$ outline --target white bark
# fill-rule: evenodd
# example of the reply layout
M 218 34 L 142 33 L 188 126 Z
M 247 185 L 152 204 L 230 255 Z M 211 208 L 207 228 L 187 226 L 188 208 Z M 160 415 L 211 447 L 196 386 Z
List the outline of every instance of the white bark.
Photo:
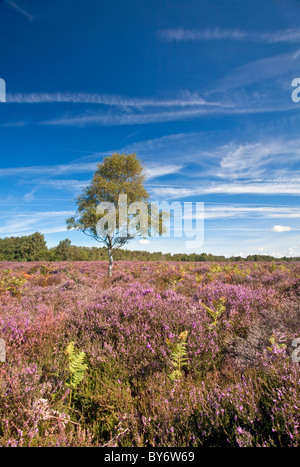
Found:
M 109 247 L 108 250 L 109 261 L 108 270 L 108 277 L 112 277 L 113 264 L 113 260 L 112 251 Z

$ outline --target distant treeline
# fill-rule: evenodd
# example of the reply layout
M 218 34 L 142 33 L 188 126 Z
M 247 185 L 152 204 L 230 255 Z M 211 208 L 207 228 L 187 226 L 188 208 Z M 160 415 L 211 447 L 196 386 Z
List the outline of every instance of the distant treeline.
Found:
M 17 262 L 40 261 L 96 261 L 107 260 L 107 252 L 106 248 L 98 247 L 81 247 L 73 245 L 69 239 L 62 240 L 56 247 L 51 248 L 47 248 L 46 241 L 41 233 L 37 232 L 31 235 L 19 237 L 8 237 L 0 240 L 0 261 L 13 261 Z M 114 258 L 117 262 L 118 260 L 159 261 L 174 261 L 201 262 L 244 261 L 271 261 L 275 260 L 290 261 L 299 261 L 300 257 L 289 258 L 285 257 L 279 259 L 266 255 L 250 255 L 245 258 L 239 256 L 235 256 L 228 258 L 224 256 L 220 256 L 204 253 L 199 254 L 195 253 L 178 253 L 174 254 L 157 252 L 121 250 L 114 251 Z

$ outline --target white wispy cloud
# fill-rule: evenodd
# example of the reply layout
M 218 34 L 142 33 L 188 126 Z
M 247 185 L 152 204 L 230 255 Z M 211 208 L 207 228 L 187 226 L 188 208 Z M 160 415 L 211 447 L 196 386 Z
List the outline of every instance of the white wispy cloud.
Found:
M 83 190 L 90 184 L 91 179 L 82 180 L 74 179 L 65 179 L 51 178 L 51 176 L 58 175 L 59 170 L 65 176 L 80 172 L 87 171 L 91 173 L 96 169 L 96 163 L 88 163 L 84 164 L 80 163 L 66 165 L 62 166 L 48 166 L 45 171 L 45 166 L 22 167 L 9 169 L 0 169 L 0 176 L 6 176 L 21 177 L 19 181 L 20 184 L 33 184 L 34 188 L 23 196 L 23 200 L 27 202 L 36 201 L 35 192 L 44 187 L 48 190 L 57 190 L 75 193 Z M 146 182 L 148 183 L 153 180 L 167 175 L 180 173 L 180 172 L 184 166 L 183 164 L 165 164 L 150 162 L 143 165 L 143 171 L 146 177 Z M 31 178 L 36 175 L 44 175 L 40 178 Z M 44 178 L 46 174 L 50 178 Z
M 90 182 L 90 180 L 85 180 L 63 179 L 64 180 L 57 179 L 38 179 L 38 180 L 33 181 L 39 185 L 48 186 L 46 187 L 62 190 L 68 190 L 72 191 L 82 189 L 86 187 Z
M 271 140 L 257 141 L 240 144 L 233 142 L 215 149 L 213 153 L 214 158 L 220 159 L 220 170 L 215 174 L 219 177 L 226 178 L 251 178 L 260 176 L 267 171 L 270 175 L 270 170 L 278 172 L 278 167 L 285 167 L 285 169 L 300 161 L 300 139 L 291 140 L 274 138 Z
M 233 105 L 222 102 L 209 99 L 205 99 L 197 93 L 185 90 L 178 93 L 175 97 L 167 98 L 143 97 L 139 98 L 81 92 L 30 93 L 26 94 L 22 93 L 7 94 L 6 100 L 7 104 L 58 104 L 62 103 L 88 105 L 101 105 L 101 111 L 96 111 L 94 107 L 76 114 L 69 112 L 64 115 L 39 122 L 38 123 L 44 125 L 73 126 L 82 126 L 93 125 L 106 126 L 157 123 L 168 121 L 191 119 L 214 112 L 220 112 Z M 1 126 L 22 126 L 30 124 L 35 124 L 37 122 L 5 122 Z
M 6 95 L 6 103 L 25 104 L 67 103 L 78 104 L 93 104 L 117 107 L 141 108 L 146 107 L 162 107 L 160 108 L 177 107 L 204 106 L 223 106 L 222 102 L 215 102 L 207 100 L 202 97 L 197 93 L 185 90 L 179 93 L 178 97 L 172 98 L 130 98 L 122 96 L 82 92 L 78 92 L 26 93 L 11 93 Z
M 34 198 L 34 194 L 37 190 L 39 186 L 44 186 L 51 188 L 65 190 L 83 189 L 90 183 L 91 179 L 82 180 L 65 178 L 64 179 L 55 178 L 59 175 L 66 176 L 83 173 L 92 173 L 96 170 L 99 159 L 99 155 L 97 155 L 98 162 L 81 162 L 59 165 L 18 167 L 4 168 L 0 168 L 0 177 L 10 177 L 19 178 L 20 183 L 28 183 L 28 177 L 31 184 L 36 185 L 27 193 L 22 197 L 26 201 L 32 201 Z M 179 173 L 185 165 L 181 164 L 165 164 L 150 162 L 144 165 L 143 169 L 147 181 L 167 175 Z M 33 178 L 39 176 L 41 178 Z
M 196 118 L 210 114 L 214 114 L 218 112 L 217 108 L 212 109 L 204 108 L 191 108 L 189 109 L 177 109 L 166 111 L 155 111 L 135 112 L 131 111 L 117 112 L 85 113 L 78 115 L 67 115 L 49 120 L 40 122 L 41 125 L 66 126 L 85 126 L 89 125 L 110 126 L 135 125 L 155 123 L 160 123 L 170 121 L 176 121 Z M 225 111 L 223 107 L 219 109 L 220 113 Z
M 300 139 L 276 138 L 265 137 L 261 139 L 247 140 L 237 138 L 229 141 L 225 144 L 217 144 L 218 137 L 217 133 L 212 139 L 216 142 L 208 141 L 205 135 L 194 133 L 190 134 L 180 134 L 137 143 L 127 146 L 131 150 L 140 152 L 150 157 L 153 151 L 161 151 L 166 157 L 170 157 L 179 164 L 181 160 L 186 161 L 181 173 L 189 176 L 193 185 L 193 179 L 209 178 L 213 180 L 221 179 L 226 180 L 267 179 L 271 178 L 275 181 L 284 181 L 290 178 L 297 180 L 300 176 L 299 166 L 300 160 Z M 189 165 L 193 167 L 189 170 Z
M 300 208 L 296 206 L 271 206 L 249 205 L 235 205 L 229 204 L 212 206 L 208 204 L 205 204 L 205 218 L 208 219 L 233 218 L 260 218 L 267 219 L 276 218 L 281 218 L 300 219 Z
M 300 179 L 296 179 L 294 180 L 290 179 L 288 180 L 280 180 L 276 181 L 272 180 L 242 181 L 230 183 L 215 183 L 217 182 L 202 184 L 201 187 L 152 187 L 152 193 L 156 196 L 168 197 L 172 199 L 186 198 L 188 197 L 201 196 L 209 194 L 221 194 L 236 195 L 240 194 L 259 195 L 287 195 L 300 196 Z
M 30 21 L 33 21 L 34 19 L 33 15 L 23 8 L 18 5 L 19 4 L 12 0 L 5 0 L 7 4 L 11 6 L 12 8 L 22 15 Z
M 220 100 L 223 92 L 235 88 L 244 88 L 255 83 L 262 83 L 272 79 L 271 86 L 268 84 L 257 93 L 257 89 L 250 95 L 246 93 L 244 95 L 238 94 L 236 97 L 231 91 L 231 100 L 236 101 L 238 97 L 244 101 L 242 107 L 245 108 L 247 99 L 251 99 L 252 106 L 256 106 L 268 108 L 268 106 L 274 106 L 278 97 L 286 99 L 287 91 L 283 86 L 281 82 L 275 82 L 284 76 L 290 88 L 292 80 L 291 77 L 295 72 L 295 77 L 299 68 L 300 50 L 298 49 L 292 51 L 275 55 L 264 57 L 247 63 L 241 66 L 236 67 L 220 79 L 212 83 L 210 91 L 206 93 L 207 96 L 211 95 Z M 290 108 L 292 108 L 291 103 L 291 99 L 289 99 Z M 230 97 L 226 98 L 230 103 Z
M 155 164 L 150 164 L 145 167 L 144 172 L 148 180 L 155 178 L 160 177 L 167 175 L 178 173 L 181 171 L 184 166 L 182 165 L 171 164 L 167 165 Z
M 33 201 L 35 198 L 34 194 L 36 193 L 37 189 L 37 187 L 34 187 L 31 191 L 27 193 L 23 196 L 23 200 L 29 202 Z
M 4 122 L 0 124 L 1 127 L 21 127 L 34 125 L 72 127 L 101 126 L 123 126 L 153 124 L 168 122 L 194 120 L 207 117 L 211 118 L 229 115 L 235 115 L 284 112 L 282 111 L 298 110 L 294 103 L 286 99 L 284 101 L 264 102 L 263 99 L 256 99 L 252 101 L 249 95 L 244 103 L 242 99 L 236 98 L 232 98 L 228 105 L 201 106 L 176 108 L 165 111 L 158 108 L 154 111 L 147 111 L 142 108 L 133 110 L 128 106 L 127 108 L 105 111 L 97 112 L 89 110 L 81 113 L 73 113 L 69 112 L 64 115 L 40 121 L 28 120 Z
M 97 163 L 95 162 L 84 162 L 80 163 L 76 163 L 64 164 L 39 166 L 17 167 L 0 168 L 0 177 L 34 176 L 39 175 L 57 176 L 58 175 L 66 175 L 79 173 L 92 172 L 96 169 Z
M 66 224 L 62 225 L 64 220 L 75 213 L 71 211 L 52 211 L 46 212 L 36 212 L 16 213 L 8 215 L 2 215 L 1 220 L 0 235 L 2 236 L 9 235 L 7 236 L 26 235 L 38 231 L 42 233 L 50 233 L 64 231 L 66 230 Z
M 233 204 L 235 203 L 218 204 L 204 203 L 204 214 L 206 220 L 221 219 L 293 219 L 295 220 L 300 219 L 300 207 L 296 206 L 282 205 L 266 205 L 244 204 Z M 193 209 L 188 206 L 184 208 L 185 218 L 195 218 L 195 215 L 192 210 Z M 229 230 L 233 230 L 231 226 Z
M 41 179 L 36 179 L 30 181 L 39 186 L 45 186 L 51 189 L 66 190 L 68 191 L 81 190 L 85 188 L 90 184 L 91 180 L 63 179 L 39 178 Z M 157 164 L 152 164 L 144 166 L 144 172 L 147 181 L 157 178 L 172 174 L 179 173 L 183 166 L 184 165 L 169 164 L 165 165 Z M 33 199 L 33 195 L 37 188 L 35 187 L 31 192 L 26 194 L 23 198 L 28 201 Z M 71 172 L 74 167 L 69 167 L 69 173 Z M 49 171 L 49 172 L 53 173 L 53 170 Z M 35 166 L 35 172 L 37 169 Z
M 185 103 L 170 105 L 159 104 L 155 107 L 151 105 L 130 105 L 98 110 L 92 109 L 79 113 L 69 112 L 64 115 L 37 122 L 31 122 L 31 124 L 58 126 L 72 126 L 76 127 L 95 126 L 108 126 L 141 125 L 177 121 L 183 121 L 199 119 L 208 117 L 212 118 L 221 116 L 280 112 L 298 109 L 292 99 L 287 99 L 286 94 L 282 95 L 282 88 L 279 92 L 281 98 L 277 99 L 268 88 L 266 94 L 245 94 L 241 97 L 240 93 L 225 97 L 226 91 L 230 88 L 239 87 L 276 76 L 280 76 L 285 68 L 282 64 L 277 69 L 266 66 L 267 71 L 261 71 L 263 67 L 255 64 L 257 72 L 249 72 L 242 70 L 231 79 L 227 75 L 220 86 L 216 85 L 212 90 L 205 93 L 218 96 L 214 103 L 185 104 Z M 247 78 L 243 82 L 243 77 L 246 73 Z M 14 121 L 9 125 L 15 125 Z
M 270 95 L 271 91 L 267 91 L 266 95 L 235 95 L 225 96 L 226 90 L 243 86 L 259 81 L 281 76 L 283 72 L 287 73 L 293 66 L 297 66 L 298 51 L 262 59 L 237 68 L 217 82 L 206 92 L 204 97 L 198 93 L 187 90 L 182 91 L 172 98 L 140 97 L 141 98 L 82 92 L 22 93 L 7 94 L 6 100 L 8 104 L 75 104 L 100 106 L 102 110 L 96 110 L 94 106 L 78 113 L 70 111 L 62 115 L 39 122 L 31 121 L 2 122 L 1 126 L 21 126 L 33 124 L 64 126 L 86 126 L 90 125 L 107 126 L 136 125 L 193 119 L 226 115 L 237 115 L 247 113 L 271 112 L 295 109 L 295 105 L 291 99 L 278 100 Z
M 268 180 L 249 182 L 225 183 L 217 184 L 213 186 L 206 187 L 205 192 L 207 194 L 249 194 L 256 195 L 254 194 L 273 195 L 300 195 L 300 179 L 294 180 L 282 180 L 280 181 Z
M 300 29 L 293 28 L 281 30 L 265 32 L 251 31 L 247 31 L 236 28 L 237 29 L 224 29 L 220 28 L 210 29 L 195 30 L 180 28 L 175 28 L 173 29 L 169 29 L 161 30 L 157 32 L 158 37 L 168 42 L 208 41 L 220 41 L 224 40 L 239 41 L 246 41 L 261 42 L 273 44 L 280 43 L 300 43 Z
M 256 106 L 243 106 L 240 102 L 238 107 L 233 102 L 227 106 L 206 108 L 175 109 L 167 111 L 143 112 L 134 112 L 130 111 L 120 112 L 100 112 L 102 113 L 92 112 L 84 113 L 76 115 L 68 114 L 61 117 L 57 117 L 49 120 L 39 122 L 40 125 L 65 126 L 74 126 L 78 127 L 91 126 L 113 126 L 150 124 L 177 121 L 191 120 L 206 117 L 214 117 L 218 116 L 257 113 L 276 112 L 286 110 L 295 109 L 295 104 L 292 102 L 285 107 L 280 105 Z

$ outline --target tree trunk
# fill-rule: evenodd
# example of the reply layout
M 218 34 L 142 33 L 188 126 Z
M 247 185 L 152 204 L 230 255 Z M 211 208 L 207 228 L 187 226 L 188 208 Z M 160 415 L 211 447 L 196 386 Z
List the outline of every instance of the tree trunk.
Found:
M 113 260 L 112 251 L 109 247 L 108 250 L 109 261 L 108 270 L 108 277 L 112 277 L 113 264 Z

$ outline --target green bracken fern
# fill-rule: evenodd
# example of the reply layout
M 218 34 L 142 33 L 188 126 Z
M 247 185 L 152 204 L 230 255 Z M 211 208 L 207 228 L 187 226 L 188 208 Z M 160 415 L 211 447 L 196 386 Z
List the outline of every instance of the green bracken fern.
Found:
M 187 365 L 188 361 L 186 349 L 187 342 L 188 331 L 185 331 L 179 334 L 179 340 L 176 344 L 172 343 L 167 339 L 167 343 L 170 348 L 171 346 L 172 352 L 172 359 L 171 363 L 174 368 L 173 372 L 168 376 L 171 381 L 179 380 L 182 376 L 182 368 Z
M 76 389 L 79 384 L 83 379 L 88 366 L 86 362 L 86 354 L 82 351 L 76 351 L 75 349 L 74 342 L 70 342 L 66 348 L 65 352 L 68 356 L 68 368 L 70 373 L 69 380 L 66 384 L 71 390 L 70 395 L 70 405 L 72 398 L 72 391 Z
M 212 302 L 215 308 L 215 310 L 212 309 L 202 303 L 202 305 L 206 310 L 213 320 L 212 325 L 212 326 L 216 326 L 218 321 L 218 319 L 226 310 L 226 306 L 224 305 L 225 301 L 224 297 L 223 296 L 220 300 Z

